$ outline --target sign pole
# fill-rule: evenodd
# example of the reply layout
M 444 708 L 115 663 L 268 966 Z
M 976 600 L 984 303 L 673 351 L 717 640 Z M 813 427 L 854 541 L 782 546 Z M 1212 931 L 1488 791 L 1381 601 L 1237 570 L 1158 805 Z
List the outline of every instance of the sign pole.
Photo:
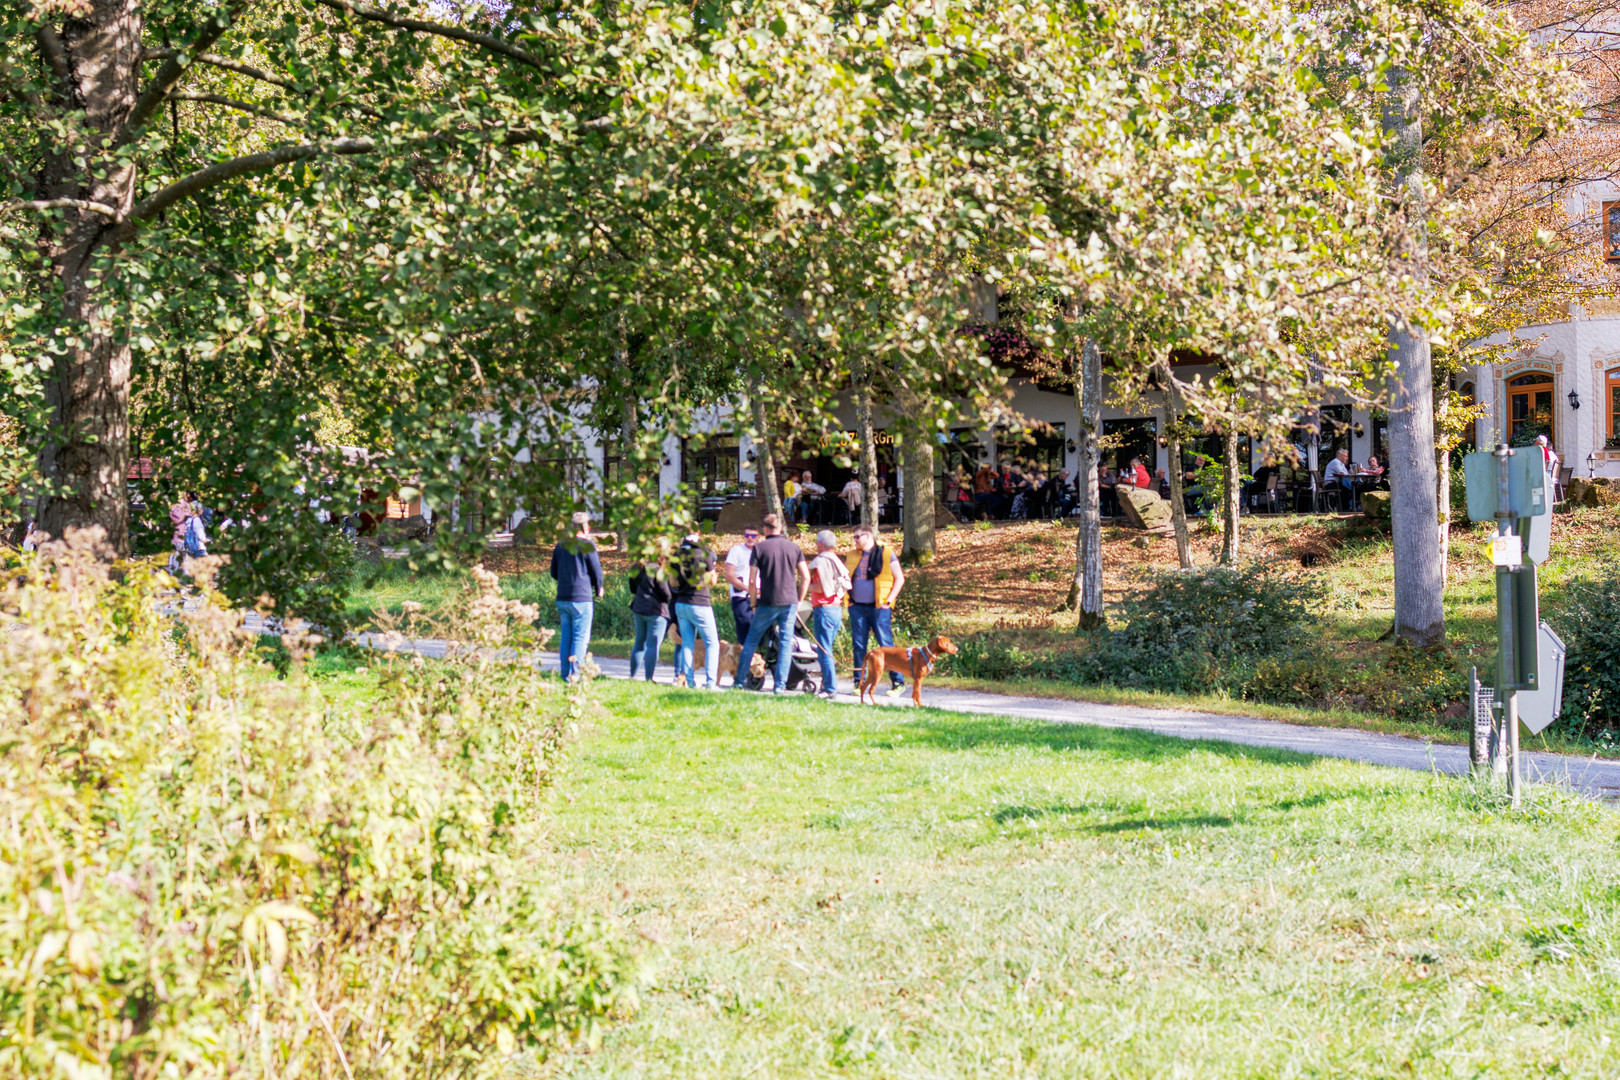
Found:
M 1514 786 L 1507 759 L 1511 730 L 1517 719 L 1516 665 L 1513 570 L 1517 568 L 1503 558 L 1495 557 L 1496 571 L 1499 647 L 1497 671 L 1497 720 L 1492 733 L 1492 769 L 1494 774 L 1507 778 L 1510 788 Z M 1498 489 L 1495 515 L 1498 527 L 1497 551 L 1510 547 L 1509 538 L 1513 538 L 1509 462 L 1512 452 L 1505 443 L 1499 443 L 1493 453 L 1498 463 Z

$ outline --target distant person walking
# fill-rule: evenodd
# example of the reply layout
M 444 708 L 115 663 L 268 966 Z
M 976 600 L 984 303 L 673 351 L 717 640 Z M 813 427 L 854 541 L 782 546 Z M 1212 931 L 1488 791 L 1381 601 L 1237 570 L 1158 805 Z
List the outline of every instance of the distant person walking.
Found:
M 195 491 L 184 491 L 180 499 L 171 506 L 169 514 L 173 530 L 171 540 L 172 553 L 168 566 L 170 573 L 180 573 L 186 552 L 187 527 L 190 520 L 197 515 L 198 496 Z
M 634 680 L 638 671 L 644 669 L 646 681 L 653 681 L 660 648 L 671 618 L 671 604 L 674 592 L 668 567 L 668 539 L 661 538 L 665 550 L 653 565 L 641 564 L 629 583 L 633 596 L 631 605 L 634 627 L 634 635 L 630 659 L 630 677 Z
M 595 600 L 604 596 L 604 578 L 598 553 L 591 532 L 589 514 L 576 511 L 571 519 L 576 531 L 573 537 L 558 542 L 552 554 L 549 574 L 557 583 L 557 607 L 559 614 L 559 674 L 566 681 L 572 678 L 579 663 L 588 655 Z
M 746 641 L 754 616 L 754 605 L 749 593 L 749 578 L 753 549 L 762 537 L 758 528 L 748 527 L 743 530 L 743 540 L 729 549 L 721 569 L 723 575 L 730 588 L 730 602 L 738 643 Z
M 892 606 L 906 580 L 897 556 L 879 543 L 876 530 L 869 525 L 861 525 L 854 534 L 858 550 L 845 557 L 850 576 L 849 608 L 855 680 L 859 683 L 871 637 L 875 634 L 880 647 L 894 646 L 892 627 Z M 888 696 L 898 696 L 905 687 L 904 679 L 898 672 L 890 671 L 891 685 Z
M 785 695 L 792 656 L 793 624 L 797 604 L 805 599 L 810 581 L 810 575 L 802 552 L 796 543 L 780 535 L 782 526 L 778 515 L 768 513 L 763 520 L 765 536 L 753 548 L 749 584 L 756 607 L 755 615 L 738 661 L 735 687 L 746 681 L 756 649 L 764 635 L 774 630 L 778 635 L 778 655 L 774 673 L 773 693 Z
M 821 696 L 830 700 L 837 692 L 834 644 L 843 622 L 843 603 L 849 591 L 851 580 L 846 563 L 836 552 L 836 535 L 829 530 L 821 530 L 816 537 L 818 553 L 809 565 L 810 585 L 808 596 L 811 607 L 811 630 L 816 643 L 822 683 Z
M 703 542 L 700 534 L 691 531 L 684 539 L 675 559 L 674 611 L 680 638 L 675 654 L 675 685 L 698 686 L 694 669 L 694 641 L 700 634 L 705 645 L 705 681 L 702 685 L 707 689 L 718 689 L 719 638 L 712 605 L 711 588 L 716 579 L 714 554 Z

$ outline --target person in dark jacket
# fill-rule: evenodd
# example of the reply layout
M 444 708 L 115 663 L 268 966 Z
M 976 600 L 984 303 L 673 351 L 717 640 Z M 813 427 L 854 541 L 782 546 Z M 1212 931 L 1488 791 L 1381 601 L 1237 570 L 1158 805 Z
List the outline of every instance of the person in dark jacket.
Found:
M 673 595 L 666 539 L 663 552 L 654 564 L 639 564 L 629 584 L 633 595 L 631 607 L 634 623 L 634 639 L 630 656 L 630 676 L 633 680 L 644 666 L 646 680 L 652 682 L 660 648 L 670 620 L 670 606 Z
M 560 625 L 559 642 L 559 673 L 565 681 L 572 677 L 579 663 L 588 653 L 595 600 L 604 596 L 604 578 L 598 553 L 591 535 L 589 514 L 578 512 L 571 517 L 577 533 L 574 537 L 558 542 L 552 554 L 550 574 L 557 583 L 557 604 Z
M 674 613 L 679 628 L 680 640 L 675 653 L 676 685 L 698 686 L 693 662 L 695 640 L 700 636 L 705 645 L 705 689 L 718 689 L 719 638 L 712 603 L 711 587 L 716 581 L 716 558 L 697 532 L 691 532 L 686 536 L 676 556 L 675 566 Z

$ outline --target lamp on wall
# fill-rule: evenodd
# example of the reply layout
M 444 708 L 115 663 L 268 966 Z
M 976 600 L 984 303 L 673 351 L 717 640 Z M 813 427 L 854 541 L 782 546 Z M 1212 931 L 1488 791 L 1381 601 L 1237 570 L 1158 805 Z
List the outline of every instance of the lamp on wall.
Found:
M 1578 410 L 1580 407 L 1580 400 L 1577 391 L 1572 388 L 1568 395 L 1569 404 L 1572 410 Z
M 1069 454 L 1074 454 L 1077 450 L 1077 443 L 1072 439 L 1068 439 L 1066 443 L 1066 449 Z
M 1365 436 L 1364 424 L 1357 422 L 1353 428 L 1354 436 L 1359 439 Z
M 753 450 L 749 450 L 746 454 L 746 462 L 750 467 L 754 465 L 756 460 L 756 454 Z
M 1160 434 L 1157 440 L 1158 445 L 1161 449 L 1167 447 L 1167 436 Z

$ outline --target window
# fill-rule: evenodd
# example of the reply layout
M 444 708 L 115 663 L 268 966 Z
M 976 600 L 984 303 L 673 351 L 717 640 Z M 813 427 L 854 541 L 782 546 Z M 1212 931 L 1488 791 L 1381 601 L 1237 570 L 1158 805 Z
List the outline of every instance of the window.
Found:
M 1529 445 L 1536 441 L 1536 436 L 1545 434 L 1554 442 L 1553 406 L 1554 386 L 1551 375 L 1543 372 L 1530 372 L 1509 380 L 1507 386 L 1510 408 L 1510 444 L 1517 446 Z
M 941 432 L 935 454 L 936 490 L 942 494 L 946 487 L 957 475 L 959 471 L 971 476 L 977 469 L 980 463 L 979 455 L 981 448 L 977 430 L 972 428 L 954 428 L 947 434 Z
M 1352 407 L 1347 404 L 1320 407 L 1320 442 L 1318 454 L 1318 467 L 1323 468 L 1342 449 L 1349 450 L 1353 461 L 1357 456 L 1353 441 Z
M 705 437 L 694 437 L 682 440 L 682 481 L 701 494 L 712 494 L 723 485 L 735 488 L 739 481 L 739 461 L 740 439 L 733 433 L 718 433 Z
M 1607 372 L 1606 397 L 1608 420 L 1608 437 L 1606 443 L 1606 449 L 1620 449 L 1620 367 Z
M 1103 421 L 1104 448 L 1102 454 L 1103 462 L 1116 470 L 1126 467 L 1134 456 L 1140 458 L 1151 474 L 1157 466 L 1157 420 L 1150 418 L 1126 418 Z
M 997 440 L 997 464 L 1010 463 L 1022 470 L 1038 469 L 1050 476 L 1065 468 L 1066 445 L 1066 424 L 1049 424 L 1037 422 L 1022 432 L 999 432 Z
M 1611 263 L 1620 263 L 1620 202 L 1605 202 L 1602 206 L 1604 253 L 1604 260 Z

